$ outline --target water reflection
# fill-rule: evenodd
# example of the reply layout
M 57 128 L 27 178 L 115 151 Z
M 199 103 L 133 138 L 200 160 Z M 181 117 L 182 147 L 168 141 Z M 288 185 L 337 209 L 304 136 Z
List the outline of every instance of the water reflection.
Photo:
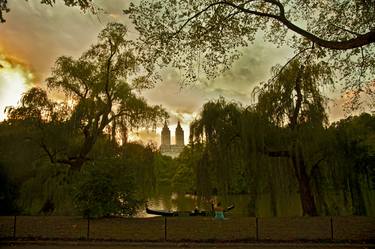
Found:
M 211 210 L 211 202 L 220 200 L 223 206 L 226 207 L 231 205 L 235 205 L 234 209 L 226 213 L 226 217 L 247 217 L 253 214 L 250 210 L 251 204 L 251 196 L 244 194 L 220 196 L 213 196 L 208 199 L 201 198 L 193 194 L 189 194 L 170 192 L 161 192 L 148 199 L 147 206 L 151 209 L 159 210 L 182 211 L 193 211 L 196 207 L 200 210 Z M 278 196 L 276 207 L 272 207 L 271 196 L 268 194 L 259 195 L 256 202 L 256 214 L 258 217 L 287 216 L 302 216 L 302 210 L 298 193 L 292 193 L 287 196 Z M 147 214 L 144 208 L 136 215 L 139 217 L 152 217 L 152 215 Z
M 174 193 L 163 193 L 156 195 L 148 200 L 147 204 L 148 208 L 158 210 L 181 211 L 193 211 L 196 207 L 200 210 L 211 210 L 211 203 L 220 200 L 223 206 L 226 207 L 234 204 L 235 208 L 226 214 L 226 216 L 249 216 L 248 206 L 249 200 L 249 195 L 238 195 L 218 196 L 214 196 L 211 198 L 201 198 L 196 195 L 190 194 L 177 193 L 173 192 Z M 146 213 L 144 209 L 139 212 L 137 216 L 142 217 L 154 217 Z

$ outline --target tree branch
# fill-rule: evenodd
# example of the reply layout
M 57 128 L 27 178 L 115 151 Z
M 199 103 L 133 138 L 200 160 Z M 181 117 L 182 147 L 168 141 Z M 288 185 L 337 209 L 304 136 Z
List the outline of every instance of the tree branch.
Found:
M 343 27 L 337 25 L 333 23 L 330 22 L 328 23 L 338 29 L 340 29 L 356 36 L 360 36 L 361 34 L 350 30 Z
M 264 13 L 259 11 L 248 9 L 244 6 L 248 3 L 252 2 L 254 0 L 250 0 L 240 5 L 236 5 L 235 3 L 227 1 L 221 1 L 212 3 L 207 6 L 186 20 L 184 24 L 175 32 L 173 33 L 172 37 L 176 35 L 184 29 L 188 24 L 188 23 L 213 7 L 219 5 L 226 5 L 239 10 L 245 13 L 258 16 L 271 18 L 277 20 L 291 30 L 313 42 L 322 47 L 323 47 L 335 50 L 344 50 L 356 48 L 364 46 L 375 42 L 375 30 L 372 30 L 364 34 L 359 34 L 354 38 L 339 41 L 327 40 L 321 38 L 299 27 L 290 21 L 286 18 L 283 4 L 278 1 L 274 0 L 263 0 L 266 2 L 274 5 L 278 7 L 280 12 L 279 15 L 276 15 L 268 13 Z M 351 32 L 352 34 L 355 32 Z
M 175 32 L 173 33 L 172 37 L 173 37 L 179 33 L 194 19 L 198 17 L 202 14 L 207 11 L 211 8 L 218 5 L 228 5 L 234 7 L 234 6 L 238 8 L 239 10 L 244 12 L 245 9 L 242 7 L 240 7 L 256 0 L 250 0 L 240 5 L 236 5 L 232 3 L 226 1 L 222 1 L 213 3 L 210 4 L 200 11 L 196 13 L 185 21 L 181 27 Z M 257 12 L 259 14 L 263 14 L 265 13 Z
M 311 177 L 318 168 L 320 163 L 326 158 L 325 156 L 321 158 L 313 165 L 312 169 L 311 167 L 310 176 L 308 177 Z
M 206 29 L 201 33 L 197 36 L 203 37 L 201 36 L 205 36 L 208 33 L 212 31 L 217 26 L 215 25 L 211 25 L 210 27 Z M 232 13 L 224 17 L 224 18 L 221 22 L 223 23 L 230 18 L 231 18 L 240 13 L 242 12 L 240 11 L 236 11 Z
M 302 65 L 298 70 L 296 77 L 295 82 L 294 90 L 296 91 L 296 95 L 297 97 L 295 106 L 291 117 L 290 118 L 290 126 L 293 131 L 297 126 L 298 124 L 298 116 L 300 112 L 302 105 L 303 98 L 301 90 L 302 76 L 304 70 L 304 66 Z
M 265 154 L 271 157 L 278 157 L 291 158 L 291 155 L 289 151 L 288 150 L 282 151 L 284 150 L 278 151 L 272 151 L 268 150 L 265 146 L 264 150 L 264 154 Z
M 45 141 L 41 141 L 41 148 L 45 151 L 47 155 L 50 160 L 51 163 L 54 164 L 56 163 L 55 157 L 54 156 L 49 150 L 44 142 Z
M 286 67 L 287 65 L 300 55 L 308 50 L 313 49 L 314 49 L 314 42 L 311 47 L 306 48 L 300 51 L 290 59 L 283 65 L 279 71 L 271 80 L 272 81 L 273 81 L 277 78 L 278 78 L 281 73 Z

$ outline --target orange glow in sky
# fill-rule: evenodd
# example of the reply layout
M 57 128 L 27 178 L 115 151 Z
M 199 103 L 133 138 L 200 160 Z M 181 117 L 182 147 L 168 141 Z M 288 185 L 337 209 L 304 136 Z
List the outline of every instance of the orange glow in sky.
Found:
M 32 84 L 34 77 L 31 71 L 29 70 L 21 64 L 16 63 L 11 60 L 0 54 L 0 121 L 5 119 L 5 115 L 4 110 L 7 106 L 13 106 L 17 105 L 20 99 L 22 94 L 29 89 Z

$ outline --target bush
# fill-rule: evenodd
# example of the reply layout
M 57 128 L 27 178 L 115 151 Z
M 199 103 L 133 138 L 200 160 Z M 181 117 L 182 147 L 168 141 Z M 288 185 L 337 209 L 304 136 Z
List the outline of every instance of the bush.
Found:
M 123 163 L 112 159 L 113 160 L 100 161 L 94 162 L 84 167 L 75 185 L 75 189 L 74 200 L 77 208 L 84 216 L 98 217 L 111 216 L 115 215 L 128 216 L 134 215 L 138 208 L 143 202 L 143 201 L 137 199 L 135 193 L 136 191 L 134 183 L 134 179 L 131 173 Z
M 18 211 L 16 204 L 16 200 L 18 196 L 18 189 L 15 183 L 13 183 L 9 176 L 4 167 L 0 164 L 0 215 L 8 215 L 17 213 Z

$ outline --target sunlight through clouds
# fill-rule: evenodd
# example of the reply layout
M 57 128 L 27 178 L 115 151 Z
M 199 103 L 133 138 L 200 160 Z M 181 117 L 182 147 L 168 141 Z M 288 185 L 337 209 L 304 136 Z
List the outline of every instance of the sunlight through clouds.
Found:
M 5 115 L 4 111 L 7 106 L 16 106 L 20 99 L 22 94 L 29 89 L 34 78 L 33 74 L 26 68 L 20 64 L 15 63 L 10 59 L 0 54 L 0 120 L 5 120 Z

